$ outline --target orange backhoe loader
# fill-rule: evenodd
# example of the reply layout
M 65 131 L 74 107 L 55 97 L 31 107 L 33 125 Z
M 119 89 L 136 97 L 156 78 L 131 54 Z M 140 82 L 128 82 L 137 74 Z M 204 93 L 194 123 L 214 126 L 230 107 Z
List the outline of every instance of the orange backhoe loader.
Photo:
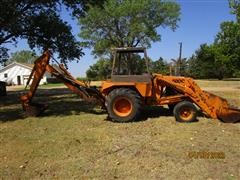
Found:
M 29 84 L 32 78 L 30 90 L 26 95 L 21 96 L 21 101 L 24 109 L 28 115 L 37 115 L 45 109 L 44 105 L 32 103 L 32 99 L 40 81 L 43 75 L 46 71 L 63 81 L 66 86 L 86 101 L 93 101 L 99 104 L 107 110 L 109 116 L 113 121 L 120 122 L 127 122 L 137 120 L 141 115 L 141 109 L 146 105 L 153 106 L 160 106 L 167 105 L 174 115 L 176 120 L 180 122 L 191 122 L 195 121 L 199 110 L 209 118 L 218 119 L 222 120 L 224 122 L 236 122 L 240 120 L 240 109 L 234 108 L 224 99 L 203 90 L 190 78 L 170 76 L 164 76 L 160 74 L 150 74 L 148 66 L 148 60 L 145 48 L 138 47 L 140 48 L 117 48 L 113 49 L 113 55 L 114 55 L 111 78 L 102 82 L 102 85 L 100 89 L 93 88 L 84 83 L 73 78 L 61 64 L 58 68 L 49 65 L 49 60 L 51 55 L 49 51 L 44 52 L 42 56 L 35 61 L 35 65 L 32 71 L 31 75 L 27 84 Z M 143 54 L 145 60 L 146 72 L 142 74 L 138 75 L 134 69 L 135 65 L 134 63 L 139 56 L 139 52 Z

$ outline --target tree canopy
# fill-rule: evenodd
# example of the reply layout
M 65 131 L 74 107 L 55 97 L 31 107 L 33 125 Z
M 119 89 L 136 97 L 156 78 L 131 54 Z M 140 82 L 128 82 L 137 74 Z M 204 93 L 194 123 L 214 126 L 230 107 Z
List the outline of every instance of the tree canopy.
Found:
M 157 61 L 150 61 L 150 71 L 153 73 L 159 73 L 165 75 L 169 75 L 169 65 L 166 60 L 165 62 L 164 60 L 161 56 Z
M 15 61 L 20 63 L 33 64 L 35 59 L 37 58 L 37 56 L 35 52 L 27 50 L 21 50 L 23 51 L 19 51 L 12 53 L 10 58 L 9 61 L 6 62 L 9 64 Z
M 173 2 L 157 0 L 123 0 L 119 1 L 113 0 L 106 0 L 102 7 L 94 6 L 89 6 L 89 10 L 84 17 L 79 18 L 79 20 L 81 27 L 80 37 L 85 41 L 83 44 L 88 47 L 93 47 L 94 51 L 92 52 L 96 55 L 108 54 L 110 49 L 114 47 L 135 47 L 139 45 L 147 47 L 150 47 L 152 42 L 160 41 L 161 37 L 157 30 L 158 27 L 169 27 L 174 30 L 177 28 L 177 22 L 179 21 L 180 9 L 179 5 L 177 3 Z
M 231 13 L 236 15 L 236 20 L 239 24 L 240 22 L 240 0 L 229 0 L 229 6 L 231 9 Z
M 104 58 L 100 59 L 94 64 L 89 67 L 89 68 L 86 72 L 87 78 L 91 80 L 103 80 L 109 78 L 109 77 L 111 73 L 111 67 L 112 69 L 111 63 L 109 59 L 102 59 Z
M 6 61 L 7 57 L 7 52 L 8 50 L 5 46 L 6 43 L 16 43 L 19 38 L 26 39 L 30 47 L 31 48 L 52 49 L 53 51 L 58 53 L 63 62 L 70 60 L 79 59 L 83 54 L 82 49 L 79 43 L 74 36 L 71 31 L 71 26 L 61 18 L 60 14 L 61 8 L 66 8 L 70 10 L 72 16 L 80 17 L 84 15 L 89 3 L 90 4 L 95 5 L 93 4 L 99 5 L 104 0 L 92 0 L 88 1 L 84 0 L 78 0 L 74 1 L 68 0 L 28 0 L 24 1 L 14 0 L 1 0 L 0 7 L 0 30 L 1 28 L 0 37 L 0 62 Z
M 232 72 L 231 65 L 227 61 L 228 58 L 222 53 L 222 49 L 214 44 L 210 45 L 204 44 L 202 44 L 198 50 L 195 53 L 189 60 L 188 75 L 189 75 L 195 78 L 213 78 L 222 79 L 225 77 L 230 77 L 232 76 Z

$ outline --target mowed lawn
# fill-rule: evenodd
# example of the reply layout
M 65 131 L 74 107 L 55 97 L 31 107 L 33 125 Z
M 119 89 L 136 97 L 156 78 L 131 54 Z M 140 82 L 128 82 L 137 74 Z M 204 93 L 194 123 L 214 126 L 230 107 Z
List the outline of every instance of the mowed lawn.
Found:
M 24 117 L 19 100 L 19 95 L 24 91 L 9 91 L 7 97 L 0 97 L 0 179 L 178 179 L 240 179 L 240 123 L 230 124 L 210 119 L 199 117 L 197 122 L 186 124 L 177 122 L 166 107 L 158 108 L 145 108 L 143 112 L 144 116 L 141 121 L 130 123 L 116 123 L 106 120 L 106 112 L 93 105 L 84 102 L 65 88 L 57 87 L 39 89 L 34 102 L 48 103 L 49 107 L 44 114 L 39 117 Z M 240 107 L 240 81 L 206 81 L 200 80 L 196 82 L 203 88 L 228 99 L 233 104 Z M 213 155 L 220 154 L 225 156 L 197 156 L 203 153 Z

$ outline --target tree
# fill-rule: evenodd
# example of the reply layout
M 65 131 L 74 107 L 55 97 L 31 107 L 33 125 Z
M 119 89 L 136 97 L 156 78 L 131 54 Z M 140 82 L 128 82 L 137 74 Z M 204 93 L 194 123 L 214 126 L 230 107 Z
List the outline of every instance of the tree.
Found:
M 231 13 L 236 15 L 236 21 L 228 21 L 221 23 L 220 27 L 220 31 L 217 35 L 214 44 L 217 47 L 218 53 L 221 57 L 221 60 L 219 57 L 218 62 L 224 64 L 228 64 L 229 68 L 232 70 L 233 76 L 240 76 L 240 69 L 239 71 L 240 63 L 240 13 L 240 1 L 238 0 L 229 0 L 229 5 L 231 9 Z
M 240 0 L 229 0 L 229 6 L 231 9 L 231 13 L 236 15 L 236 19 L 239 24 L 240 22 Z
M 195 54 L 188 60 L 189 66 L 188 73 L 191 77 L 196 78 L 204 79 L 205 78 L 215 78 L 214 71 L 215 73 L 214 60 L 214 56 L 212 52 L 210 52 L 209 47 L 207 44 L 202 44 L 198 50 L 196 50 Z
M 233 70 L 233 76 L 239 76 L 240 74 L 240 69 L 239 71 L 240 63 L 240 24 L 235 22 L 231 22 L 223 22 L 221 25 L 221 30 L 217 35 L 215 42 L 215 44 L 221 52 L 220 53 L 226 58 L 219 59 L 219 62 L 222 63 L 227 63 L 231 65 L 231 69 Z
M 178 4 L 174 2 L 167 2 L 159 0 L 120 0 L 108 0 L 103 4 L 102 8 L 95 6 L 90 6 L 88 11 L 84 17 L 78 18 L 81 25 L 80 37 L 86 41 L 82 44 L 88 47 L 93 47 L 93 52 L 96 56 L 109 54 L 111 48 L 116 47 L 135 47 L 139 45 L 147 47 L 150 47 L 152 42 L 160 41 L 161 37 L 157 32 L 157 28 L 161 26 L 164 27 L 169 27 L 174 30 L 176 29 L 179 18 L 180 12 L 180 8 Z
M 150 70 L 152 73 L 159 73 L 165 75 L 169 75 L 169 64 L 165 61 L 164 60 L 161 56 L 157 61 L 151 61 L 151 65 Z
M 72 1 L 70 0 L 28 0 L 24 1 L 14 0 L 2 0 L 0 4 L 0 30 L 1 28 L 0 37 L 0 64 L 7 59 L 2 55 L 6 55 L 8 49 L 4 47 L 6 43 L 16 43 L 19 38 L 26 39 L 31 49 L 32 48 L 51 49 L 55 52 L 58 52 L 59 56 L 63 62 L 67 62 L 69 60 L 79 59 L 83 54 L 82 49 L 79 44 L 75 37 L 71 34 L 71 26 L 66 22 L 61 19 L 60 14 L 61 8 L 65 7 L 70 10 L 71 10 L 72 14 L 70 15 L 79 17 L 85 13 L 84 10 L 86 10 L 89 3 L 93 4 L 100 1 L 94 0 L 89 1 L 83 0 Z
M 217 45 L 217 44 L 208 45 L 206 44 L 202 44 L 198 50 L 195 53 L 188 61 L 189 66 L 188 67 L 188 75 L 189 75 L 195 78 L 213 78 L 222 79 L 225 77 L 232 77 L 232 70 L 231 65 L 228 61 L 228 56 L 223 53 L 223 51 L 222 47 Z
M 8 60 L 8 64 L 9 64 L 15 61 L 21 63 L 33 64 L 35 59 L 37 58 L 37 56 L 35 52 L 27 50 L 21 50 L 23 51 L 18 51 L 14 53 L 11 54 L 11 57 L 9 61 Z
M 84 17 L 88 11 L 90 6 L 96 6 L 100 8 L 102 8 L 103 3 L 107 0 L 73 0 L 75 1 L 71 0 L 62 0 L 62 3 L 72 10 L 72 15 L 79 18 L 82 17 Z
M 8 53 L 8 49 L 4 47 L 1 47 L 0 45 L 0 67 L 2 65 L 6 66 L 5 65 L 9 57 L 7 51 Z
M 102 80 L 106 79 L 110 76 L 111 72 L 111 64 L 109 59 L 99 59 L 94 65 L 90 66 L 88 70 L 86 72 L 87 78 L 91 80 Z

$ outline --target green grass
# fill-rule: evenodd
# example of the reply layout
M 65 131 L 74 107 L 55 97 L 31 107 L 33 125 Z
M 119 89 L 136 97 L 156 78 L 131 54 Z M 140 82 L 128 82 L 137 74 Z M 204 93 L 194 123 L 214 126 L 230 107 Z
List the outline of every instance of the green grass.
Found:
M 146 118 L 142 121 L 137 122 L 120 124 L 111 122 L 106 120 L 106 113 L 98 108 L 88 103 L 81 101 L 77 96 L 62 88 L 56 89 L 50 89 L 48 88 L 39 90 L 34 101 L 39 101 L 50 104 L 48 109 L 41 117 L 24 117 L 18 99 L 20 92 L 9 92 L 7 97 L 0 97 L 0 179 L 123 179 L 235 179 L 239 179 L 240 175 L 239 169 L 240 163 L 240 155 L 239 151 L 240 123 L 228 124 L 215 120 L 199 117 L 196 123 L 185 124 L 176 122 L 174 118 L 169 114 L 167 109 L 163 108 L 146 108 L 143 113 Z M 225 159 L 196 159 L 188 157 L 188 153 L 194 151 L 223 152 L 225 155 Z M 239 89 L 224 92 L 219 91 L 220 87 L 216 87 L 216 92 L 226 98 L 234 100 L 240 105 Z M 204 81 L 202 86 L 215 88 L 206 81 Z M 230 85 L 224 82 L 219 81 L 225 87 Z M 235 83 L 231 82 L 231 86 L 235 87 Z
M 47 83 L 49 84 L 40 85 L 39 87 L 44 89 L 45 88 L 52 88 L 66 86 L 62 83 Z

